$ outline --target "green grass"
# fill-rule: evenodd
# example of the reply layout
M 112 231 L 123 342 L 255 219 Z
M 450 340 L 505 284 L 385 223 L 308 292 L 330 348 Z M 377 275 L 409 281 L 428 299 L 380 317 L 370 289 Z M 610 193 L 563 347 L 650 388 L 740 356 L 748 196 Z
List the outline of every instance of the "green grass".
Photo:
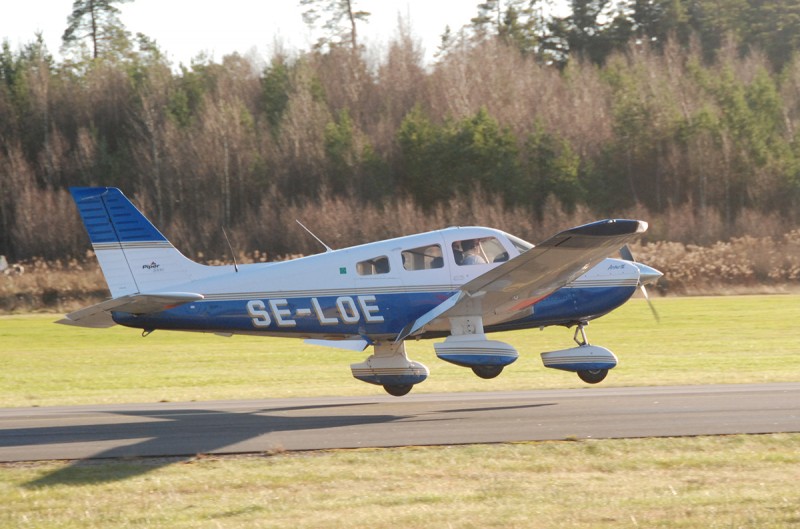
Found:
M 199 458 L 190 461 L 153 459 L 117 461 L 0 464 L 0 527 L 75 528 L 111 527 L 338 528 L 430 527 L 455 528 L 613 528 L 621 527 L 680 528 L 800 528 L 800 434 L 508 444 L 279 454 L 271 457 Z M 367 355 L 303 345 L 301 341 L 157 332 L 144 339 L 132 329 L 91 330 L 53 325 L 54 316 L 13 316 L 0 319 L 0 407 L 89 403 L 174 401 L 295 396 L 383 394 L 382 389 L 352 380 L 348 365 Z M 795 327 L 800 315 L 800 296 L 740 296 L 717 298 L 668 298 L 655 300 L 663 321 L 656 325 L 643 301 L 638 299 L 588 327 L 590 341 L 613 349 L 622 362 L 602 385 L 647 385 L 800 381 L 800 334 Z M 522 357 L 497 379 L 484 382 L 468 371 L 436 360 L 430 341 L 409 344 L 409 355 L 431 367 L 431 378 L 415 390 L 429 392 L 581 387 L 576 375 L 544 369 L 537 353 L 571 346 L 572 330 L 546 329 L 494 335 L 518 347 Z
M 179 401 L 275 397 L 384 394 L 382 389 L 353 380 L 348 364 L 361 361 L 369 354 L 307 346 L 299 340 L 236 336 L 228 338 L 213 335 L 157 331 L 143 339 L 137 330 L 119 327 L 101 330 L 52 325 L 55 315 L 0 316 L 0 407 L 101 403 Z M 643 300 L 636 298 L 619 310 L 592 323 L 587 329 L 590 342 L 610 348 L 621 361 L 601 386 L 770 382 L 800 380 L 800 334 L 795 327 L 800 318 L 800 295 L 655 299 L 662 321 L 657 325 Z M 408 343 L 409 357 L 427 364 L 431 371 L 429 379 L 414 389 L 421 392 L 483 391 L 578 387 L 585 386 L 574 374 L 544 369 L 538 353 L 572 346 L 572 331 L 561 327 L 496 334 L 492 337 L 512 343 L 520 352 L 520 359 L 495 380 L 480 380 L 468 370 L 445 363 L 435 358 L 431 340 Z
M 800 434 L 778 435 L 505 444 L 501 445 L 336 451 L 279 455 L 274 457 L 204 458 L 168 465 L 146 460 L 93 463 L 72 466 L 59 462 L 0 467 L 0 527 L 149 528 L 363 528 L 611 528 L 624 527 L 673 528 L 783 528 L 800 526 Z

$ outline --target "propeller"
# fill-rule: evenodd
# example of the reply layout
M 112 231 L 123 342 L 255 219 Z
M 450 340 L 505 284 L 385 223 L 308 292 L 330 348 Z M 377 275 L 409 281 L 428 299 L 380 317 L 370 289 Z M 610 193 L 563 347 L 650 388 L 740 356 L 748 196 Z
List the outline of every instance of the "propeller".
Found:
M 654 305 L 650 299 L 645 285 L 655 283 L 663 274 L 655 269 L 642 263 L 636 261 L 627 243 L 619 251 L 621 258 L 634 264 L 639 270 L 639 276 L 638 285 L 656 321 L 660 323 L 660 318 L 656 310 Z

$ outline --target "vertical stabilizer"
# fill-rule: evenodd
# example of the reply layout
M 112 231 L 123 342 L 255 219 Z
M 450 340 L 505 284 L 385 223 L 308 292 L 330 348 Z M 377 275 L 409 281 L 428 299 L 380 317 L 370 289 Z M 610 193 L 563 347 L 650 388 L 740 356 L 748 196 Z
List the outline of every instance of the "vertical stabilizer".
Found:
M 210 268 L 194 262 L 183 256 L 117 188 L 95 187 L 83 188 L 73 187 L 70 191 L 76 203 L 113 298 L 131 294 L 155 292 L 185 283 L 200 276 L 206 275 L 204 271 Z

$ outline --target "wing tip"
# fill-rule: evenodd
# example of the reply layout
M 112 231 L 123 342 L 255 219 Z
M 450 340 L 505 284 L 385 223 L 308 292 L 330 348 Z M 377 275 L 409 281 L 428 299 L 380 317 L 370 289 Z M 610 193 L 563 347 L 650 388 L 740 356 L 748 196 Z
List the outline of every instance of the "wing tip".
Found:
M 640 220 L 624 219 L 608 219 L 597 221 L 570 229 L 568 233 L 575 235 L 600 236 L 612 236 L 644 233 L 648 227 L 648 223 Z

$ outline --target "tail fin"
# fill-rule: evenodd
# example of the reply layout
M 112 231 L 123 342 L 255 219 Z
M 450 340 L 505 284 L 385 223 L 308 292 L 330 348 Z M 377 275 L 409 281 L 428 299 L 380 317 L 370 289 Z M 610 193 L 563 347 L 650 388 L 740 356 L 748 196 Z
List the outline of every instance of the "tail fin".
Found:
M 117 188 L 95 187 L 72 187 L 70 191 L 75 201 L 113 298 L 132 294 L 156 292 L 209 275 L 212 268 L 193 262 L 178 251 L 132 203 Z

